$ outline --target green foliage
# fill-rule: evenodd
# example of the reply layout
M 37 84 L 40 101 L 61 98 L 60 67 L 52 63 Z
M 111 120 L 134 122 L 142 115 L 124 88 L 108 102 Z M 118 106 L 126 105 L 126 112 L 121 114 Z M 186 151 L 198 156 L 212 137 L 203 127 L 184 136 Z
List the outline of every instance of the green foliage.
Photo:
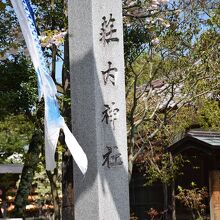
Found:
M 14 153 L 24 154 L 24 146 L 28 146 L 32 135 L 34 130 L 34 125 L 30 119 L 33 112 L 32 108 L 36 106 L 37 97 L 36 90 L 36 79 L 33 71 L 31 67 L 29 62 L 23 57 L 16 57 L 16 56 L 6 60 L 0 61 L 0 72 L 1 76 L 0 87 L 0 140 L 1 164 L 9 156 Z
M 215 131 L 220 131 L 220 123 L 219 125 L 220 117 L 220 110 L 219 101 L 205 101 L 202 106 L 198 111 L 198 121 L 202 128 Z
M 218 121 L 219 115 L 218 102 L 211 99 L 208 102 L 206 94 L 219 93 L 219 26 L 219 10 L 213 8 L 215 1 L 173 1 L 168 5 L 161 5 L 155 10 L 150 9 L 152 1 L 129 0 L 123 1 L 124 27 L 124 41 L 126 68 L 126 83 L 128 122 L 128 137 L 129 153 L 132 163 L 137 159 L 141 160 L 147 171 L 149 184 L 158 181 L 169 184 L 179 173 L 179 169 L 182 165 L 182 158 L 175 158 L 171 161 L 170 155 L 165 153 L 164 149 L 181 133 L 195 123 L 204 128 L 218 130 Z M 27 120 L 34 120 L 36 116 L 33 112 L 33 107 L 40 108 L 36 106 L 36 84 L 34 75 L 29 62 L 20 56 L 9 56 L 14 51 L 19 51 L 18 55 L 24 52 L 23 41 L 9 1 L 0 2 L 0 59 L 8 55 L 9 59 L 0 62 L 0 71 L 1 75 L 0 90 L 0 147 L 6 151 L 11 152 L 15 149 L 21 149 L 28 141 L 35 125 L 39 129 L 39 125 L 31 123 Z M 37 20 L 37 24 L 40 33 L 45 35 L 48 41 L 54 34 L 67 30 L 67 1 L 59 0 L 32 0 Z M 48 190 L 42 187 L 48 183 L 45 177 L 43 165 L 39 165 L 36 180 L 41 186 L 41 194 L 46 194 Z M 155 93 L 154 82 L 162 82 L 165 86 L 163 92 Z M 49 64 L 51 61 L 51 55 L 54 50 L 50 48 L 45 50 Z M 55 46 L 56 52 L 54 63 L 61 52 Z M 176 92 L 175 88 L 181 88 L 181 95 Z M 68 97 L 64 96 L 62 101 L 69 102 Z M 170 102 L 177 103 L 170 107 Z
M 51 191 L 49 179 L 48 180 L 47 175 L 45 170 L 45 166 L 44 166 L 41 161 L 40 163 L 38 163 L 36 171 L 32 184 L 35 184 L 37 187 L 35 192 L 38 193 L 39 196 L 38 203 L 42 203 L 41 204 L 45 202 L 45 200 L 52 201 Z
M 12 54 L 19 54 L 19 52 L 24 51 L 24 45 L 23 38 L 18 30 L 18 24 L 16 20 L 15 14 L 13 12 L 13 8 L 12 8 L 10 0 L 4 0 L 0 2 L 0 52 L 0 60 L 5 59 L 11 55 Z
M 0 11 L 4 12 L 3 11 L 5 10 L 6 6 L 6 4 L 2 2 L 0 2 Z
M 37 25 L 41 33 L 48 30 L 58 30 L 66 29 L 67 27 L 67 16 L 66 18 L 67 8 L 66 1 L 60 0 L 56 0 L 55 2 L 51 1 L 37 0 L 32 0 L 33 6 L 38 10 L 35 10 L 35 13 Z
M 39 203 L 52 203 L 53 198 L 52 198 L 50 182 L 47 175 L 45 167 L 45 159 L 43 155 L 41 155 L 41 161 L 37 166 L 36 171 L 32 184 L 36 185 L 37 187 L 35 192 L 39 194 L 37 195 L 40 195 L 40 197 L 38 200 Z M 62 176 L 61 169 L 58 169 L 57 179 L 55 180 L 59 196 L 60 198 L 62 193 L 61 190 L 61 180 Z M 62 151 L 58 151 L 59 157 L 60 159 L 61 157 Z M 60 167 L 61 165 L 61 160 L 59 160 L 57 166 Z
M 29 121 L 27 119 L 24 115 L 19 115 L 13 116 L 15 115 L 10 115 L 1 120 L 0 123 L 0 153 L 1 151 L 0 159 L 0 163 L 4 163 L 5 160 L 11 155 L 16 152 L 22 154 L 26 153 L 25 152 L 24 147 L 29 144 L 34 128 L 33 124 Z
M 167 130 L 169 130 L 169 143 L 175 142 L 176 141 L 183 137 L 186 131 L 193 127 L 211 131 L 220 131 L 219 121 L 220 119 L 220 112 L 219 101 L 214 100 L 212 99 L 208 99 L 204 97 L 200 97 L 195 103 L 195 106 L 189 106 L 183 107 L 172 121 L 166 127 Z
M 169 185 L 172 181 L 173 182 L 177 175 L 180 175 L 180 169 L 183 165 L 184 162 L 180 155 L 176 157 L 172 158 L 171 159 L 171 155 L 168 153 L 163 153 L 157 163 L 154 158 L 150 159 L 150 163 L 149 161 L 147 164 L 146 171 L 147 183 L 145 184 L 150 185 L 158 181 Z M 153 163 L 151 160 L 154 160 Z
M 42 115 L 43 110 L 42 103 L 37 103 L 37 99 L 36 80 L 32 65 L 29 58 L 27 59 L 22 56 L 26 53 L 26 48 L 21 46 L 25 44 L 9 0 L 7 0 L 0 4 L 1 17 L 0 26 L 0 72 L 1 76 L 0 89 L 0 150 L 3 151 L 1 161 L 5 161 L 8 156 L 15 152 L 24 154 L 24 146 L 29 145 L 30 141 L 35 142 L 33 135 L 34 132 L 43 130 Z M 59 33 L 67 28 L 66 1 L 59 0 L 57 1 L 38 1 L 32 0 L 35 12 L 37 25 L 39 29 L 39 33 L 43 33 L 48 39 L 54 35 Z M 33 181 L 38 183 L 38 191 L 43 196 L 51 194 L 49 185 L 51 184 L 48 179 L 43 164 L 35 165 L 38 161 L 38 154 L 35 159 L 31 158 L 33 154 L 29 153 L 24 156 L 25 168 L 22 174 L 22 178 L 16 200 L 17 207 L 19 214 L 23 210 L 26 198 L 29 192 L 32 182 L 35 169 L 37 167 L 36 179 Z M 47 48 L 45 53 L 48 63 L 57 61 L 58 55 L 62 58 L 62 52 L 56 48 L 55 59 L 51 59 L 51 48 Z M 63 43 L 63 39 L 60 38 L 59 43 Z M 40 144 L 37 140 L 34 144 L 38 145 Z M 42 155 L 42 162 L 45 163 L 44 160 Z M 47 190 L 45 185 L 48 185 Z
M 12 114 L 18 114 L 23 113 L 30 114 L 32 108 L 34 107 L 37 100 L 36 81 L 35 75 L 33 70 L 30 65 L 29 61 L 22 57 L 13 57 L 15 58 L 5 60 L 0 62 L 0 72 L 1 76 L 0 87 L 0 118 L 4 118 L 5 115 Z
M 195 123 L 200 127 L 204 127 L 217 130 L 218 126 L 213 124 L 216 117 L 218 118 L 217 105 L 212 106 L 217 94 L 219 94 L 219 48 L 219 27 L 215 25 L 213 19 L 219 16 L 218 11 L 214 10 L 220 5 L 217 1 L 209 1 L 194 3 L 196 2 L 175 1 L 167 6 L 163 6 L 158 9 L 153 10 L 152 15 L 147 9 L 151 1 L 132 1 L 133 6 L 130 1 L 129 6 L 125 7 L 125 44 L 126 66 L 126 84 L 128 135 L 129 157 L 132 164 L 135 160 L 148 161 L 149 172 L 153 179 L 163 179 L 160 175 L 164 175 L 164 182 L 168 179 L 166 173 L 170 167 L 166 165 L 166 156 L 162 156 L 165 148 L 185 134 L 186 130 L 192 127 Z M 209 100 L 212 111 L 208 111 L 209 106 L 204 106 L 204 103 Z M 158 159 L 153 161 L 149 155 Z M 214 23 L 209 23 L 210 19 Z M 207 108 L 205 111 L 203 107 Z
M 206 205 L 205 206 L 204 201 L 208 196 L 208 192 L 206 188 L 205 187 L 199 188 L 197 186 L 193 181 L 191 184 L 191 188 L 189 189 L 185 189 L 180 186 L 178 186 L 178 190 L 179 192 L 176 196 L 176 197 L 183 205 L 191 210 L 193 214 L 194 219 L 202 219 L 202 215 L 205 211 Z

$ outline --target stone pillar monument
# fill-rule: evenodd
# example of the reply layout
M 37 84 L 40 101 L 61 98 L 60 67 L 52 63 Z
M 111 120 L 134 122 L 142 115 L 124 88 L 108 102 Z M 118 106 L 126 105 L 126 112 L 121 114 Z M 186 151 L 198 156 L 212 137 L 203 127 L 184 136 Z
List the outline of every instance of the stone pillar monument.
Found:
M 129 220 L 129 199 L 127 161 L 127 153 L 126 116 L 124 70 L 123 43 L 122 4 L 121 0 L 69 0 L 69 30 L 70 52 L 70 66 L 73 132 L 76 138 L 86 153 L 88 160 L 88 170 L 84 178 L 76 166 L 74 166 L 75 212 L 75 220 Z

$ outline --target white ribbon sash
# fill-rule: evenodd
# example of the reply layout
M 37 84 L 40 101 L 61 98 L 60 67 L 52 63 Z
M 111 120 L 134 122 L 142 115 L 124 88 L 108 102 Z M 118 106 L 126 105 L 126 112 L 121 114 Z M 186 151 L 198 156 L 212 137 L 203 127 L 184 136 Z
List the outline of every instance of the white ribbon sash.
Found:
M 68 128 L 63 118 L 60 114 L 57 102 L 56 96 L 57 92 L 55 84 L 52 78 L 49 73 L 45 60 L 41 46 L 35 23 L 34 16 L 29 0 L 11 0 L 14 9 L 21 27 L 22 32 L 30 54 L 34 67 L 36 71 L 38 82 L 38 86 L 39 100 L 44 96 L 45 106 L 45 116 L 44 120 L 45 128 L 45 147 L 46 169 L 49 170 L 53 170 L 56 166 L 55 159 L 54 157 L 58 140 L 60 129 L 62 129 L 65 135 L 65 141 L 75 161 L 83 174 L 85 174 L 87 170 L 88 163 L 87 158 L 84 152 L 77 141 Z

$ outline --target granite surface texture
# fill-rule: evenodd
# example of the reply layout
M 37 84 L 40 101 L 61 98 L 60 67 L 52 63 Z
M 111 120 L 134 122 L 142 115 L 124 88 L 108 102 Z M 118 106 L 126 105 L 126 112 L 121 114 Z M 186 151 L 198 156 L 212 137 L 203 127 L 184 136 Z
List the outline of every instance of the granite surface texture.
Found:
M 82 176 L 77 166 L 74 164 L 75 211 L 75 220 L 129 220 L 129 200 L 127 158 L 126 115 L 124 71 L 123 42 L 122 7 L 121 1 L 117 0 L 69 0 L 69 29 L 70 51 L 71 96 L 72 102 L 72 122 L 74 135 L 82 147 L 85 151 L 88 158 L 88 170 L 85 176 Z

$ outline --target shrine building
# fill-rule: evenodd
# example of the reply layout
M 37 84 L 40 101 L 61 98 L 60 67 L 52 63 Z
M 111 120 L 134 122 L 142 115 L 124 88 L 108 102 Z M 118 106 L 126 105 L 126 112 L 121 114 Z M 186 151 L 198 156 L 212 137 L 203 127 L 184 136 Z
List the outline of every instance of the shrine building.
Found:
M 180 185 L 183 187 L 188 188 L 191 182 L 195 182 L 198 187 L 207 187 L 209 194 L 209 198 L 206 203 L 209 208 L 208 212 L 210 212 L 210 220 L 220 220 L 220 132 L 214 132 L 199 130 L 190 130 L 184 137 L 172 145 L 168 147 L 168 151 L 172 153 L 173 156 L 180 154 L 184 157 L 182 158 L 190 162 L 185 164 L 182 170 L 183 174 L 178 177 L 176 181 L 176 186 Z M 177 208 L 177 216 L 178 214 L 178 206 Z

